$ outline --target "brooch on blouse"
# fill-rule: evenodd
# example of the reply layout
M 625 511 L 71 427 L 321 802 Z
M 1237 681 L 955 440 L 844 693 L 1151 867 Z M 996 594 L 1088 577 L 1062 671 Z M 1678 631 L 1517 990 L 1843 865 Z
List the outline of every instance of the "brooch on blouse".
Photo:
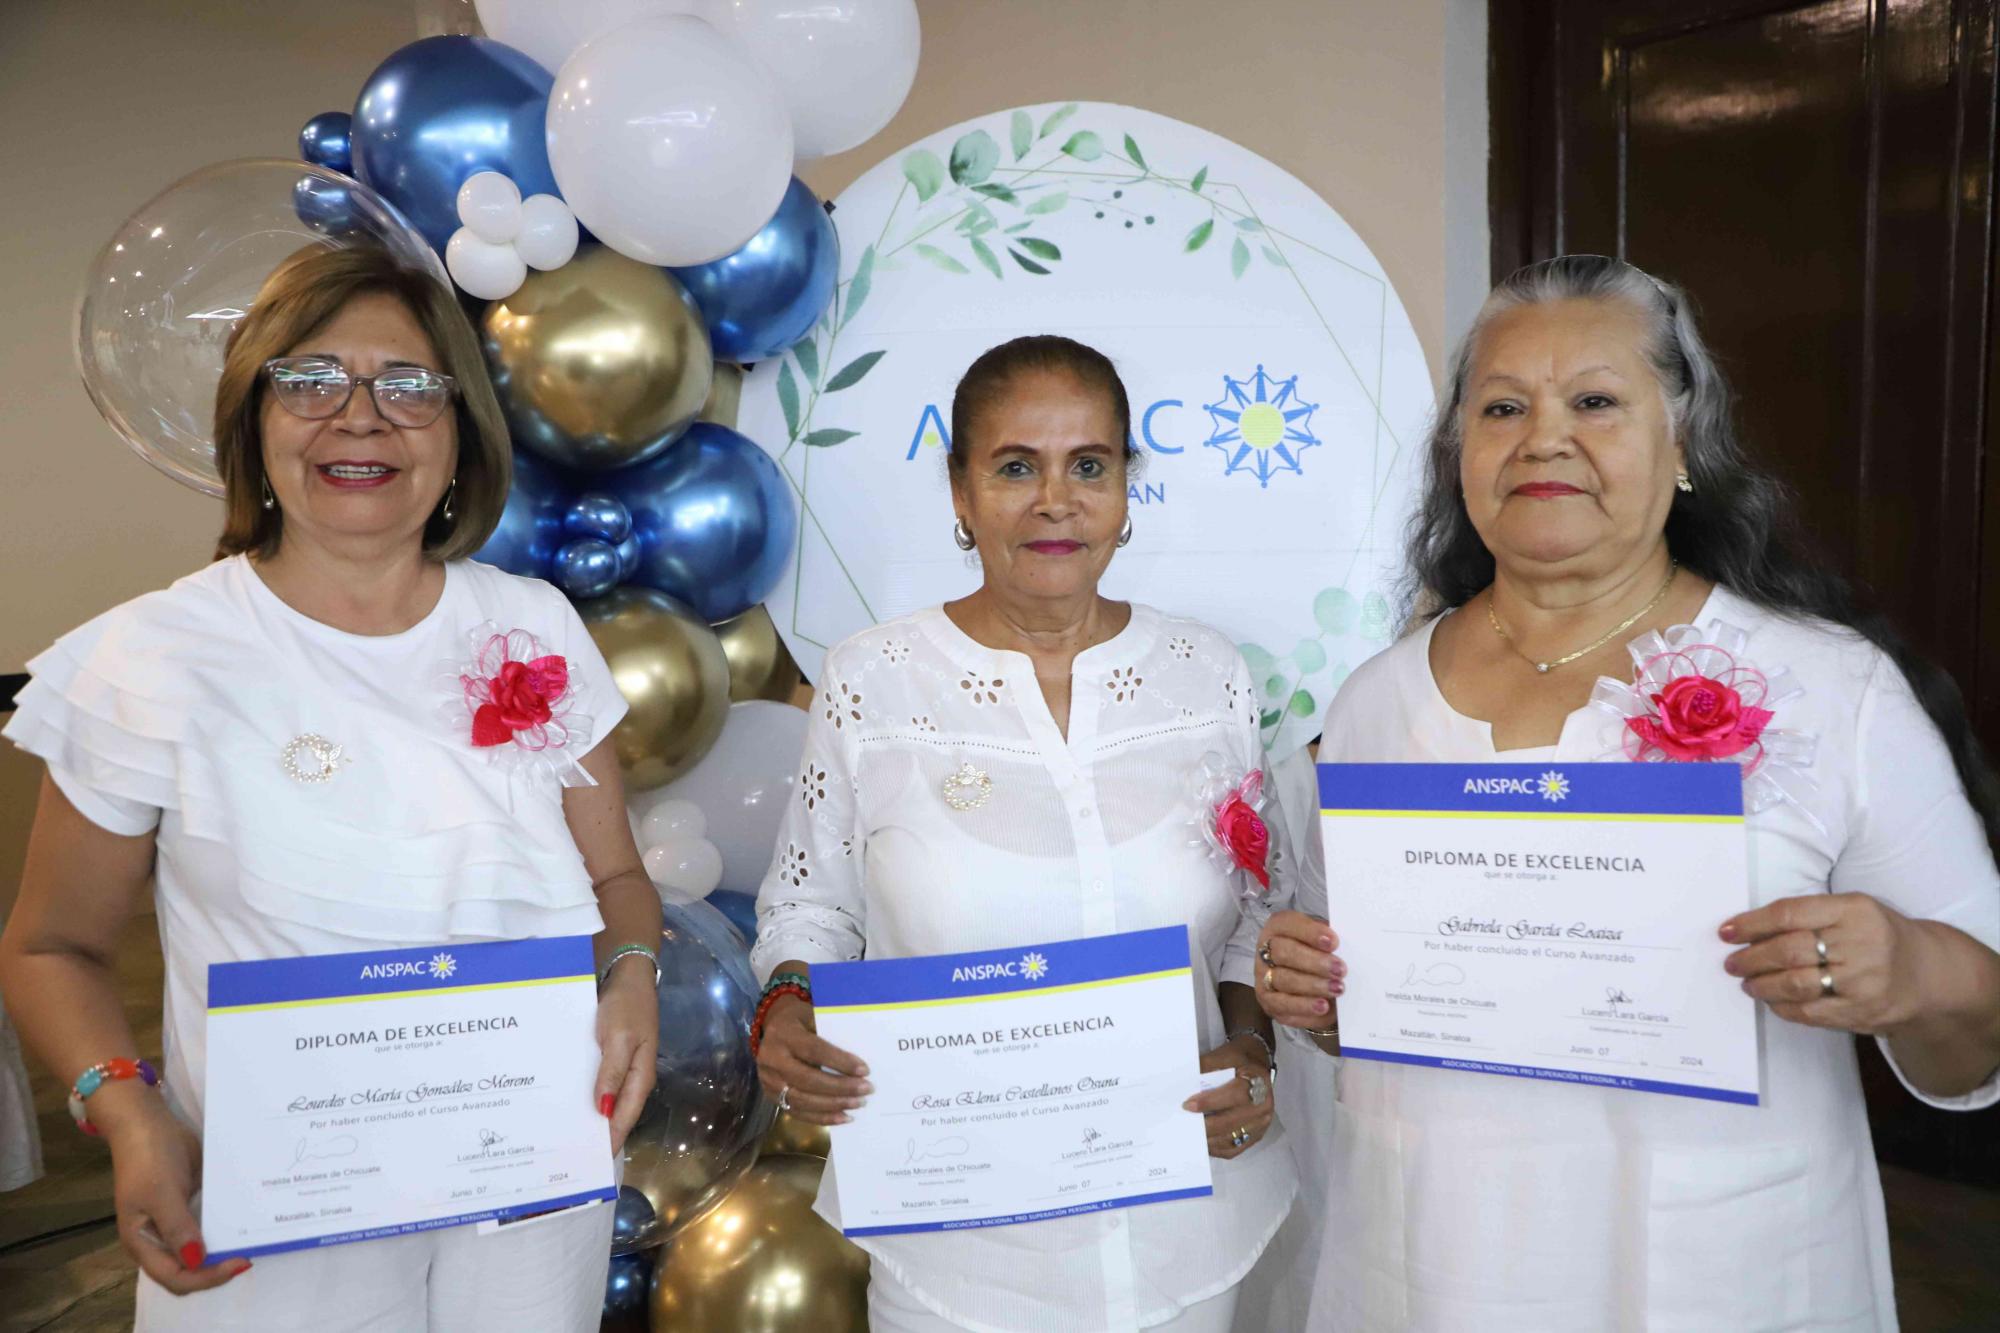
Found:
M 989 776 L 969 762 L 963 762 L 956 772 L 944 778 L 942 785 L 942 795 L 947 805 L 958 812 L 970 811 L 983 806 L 991 794 L 993 785 Z
M 504 631 L 488 620 L 469 633 L 470 656 L 464 661 L 441 664 L 442 683 L 448 697 L 439 709 L 441 717 L 474 748 L 505 768 L 551 772 L 564 787 L 596 785 L 577 760 L 589 749 L 592 719 L 576 712 L 577 695 L 566 658 L 547 651 L 533 633 L 518 628 Z
M 303 784 L 319 784 L 331 779 L 344 761 L 343 747 L 316 733 L 307 733 L 294 738 L 283 747 L 280 754 L 281 765 L 288 776 Z

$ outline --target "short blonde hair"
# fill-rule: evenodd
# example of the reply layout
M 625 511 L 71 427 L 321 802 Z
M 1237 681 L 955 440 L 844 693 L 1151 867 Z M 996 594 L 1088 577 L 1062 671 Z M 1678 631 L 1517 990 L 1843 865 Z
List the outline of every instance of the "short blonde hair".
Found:
M 283 533 L 283 511 L 262 506 L 267 477 L 262 454 L 261 415 L 266 387 L 264 362 L 287 353 L 359 295 L 383 293 L 401 302 L 427 337 L 443 363 L 435 368 L 456 380 L 454 406 L 458 453 L 450 522 L 435 512 L 425 527 L 423 546 L 426 557 L 440 561 L 460 559 L 480 550 L 498 524 L 511 483 L 512 460 L 507 428 L 481 354 L 478 335 L 451 291 L 428 273 L 412 268 L 378 247 L 360 245 L 335 248 L 313 246 L 295 253 L 274 270 L 229 338 L 216 394 L 214 433 L 217 467 L 225 489 L 225 520 L 217 557 L 246 552 L 267 559 L 278 551 Z

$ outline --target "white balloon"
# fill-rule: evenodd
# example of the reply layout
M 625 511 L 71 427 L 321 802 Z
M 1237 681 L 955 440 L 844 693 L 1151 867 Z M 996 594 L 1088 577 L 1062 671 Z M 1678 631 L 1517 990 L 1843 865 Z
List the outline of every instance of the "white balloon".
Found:
M 714 845 L 700 838 L 677 838 L 649 848 L 643 858 L 647 873 L 659 889 L 674 894 L 681 902 L 704 898 L 716 888 L 722 877 L 723 865 L 720 853 Z
M 460 227 L 448 240 L 445 256 L 446 268 L 457 285 L 468 294 L 478 299 L 497 300 L 512 295 L 526 279 L 526 267 L 511 244 L 496 244 L 483 240 L 468 228 Z
M 521 205 L 520 229 L 513 242 L 517 253 L 528 266 L 542 270 L 552 270 L 562 267 L 574 256 L 579 244 L 579 230 L 575 217 L 566 203 L 554 195 L 537 194 L 527 198 Z
M 723 861 L 722 887 L 755 895 L 773 858 L 779 823 L 788 803 L 805 800 L 807 793 L 800 770 L 808 714 L 788 704 L 755 700 L 733 704 L 718 741 L 690 772 L 659 790 L 661 795 L 694 800 L 707 816 L 707 839 L 718 848 Z
M 516 184 L 508 177 L 497 171 L 481 171 L 469 176 L 461 186 L 456 198 L 457 213 L 461 222 L 481 239 L 494 244 L 512 243 L 522 226 L 522 198 Z
M 733 43 L 696 17 L 667 16 L 642 19 L 604 33 L 581 46 L 558 72 L 548 102 L 545 137 L 557 186 L 580 224 L 617 251 L 647 264 L 686 266 L 712 261 L 739 249 L 773 217 L 791 180 L 794 138 L 783 99 L 768 73 Z
M 639 18 L 661 14 L 695 14 L 700 0 L 476 0 L 477 16 L 487 36 L 521 51 L 552 73 L 585 41 L 607 30 Z
M 653 803 L 639 819 L 638 826 L 640 846 L 655 846 L 677 839 L 698 839 L 706 837 L 707 821 L 702 809 L 690 799 L 669 798 Z
M 804 161 L 851 149 L 880 132 L 900 109 L 913 84 L 920 53 L 920 28 L 916 0 L 834 0 L 806 5 L 794 0 L 707 0 L 706 16 L 723 34 L 733 36 L 772 74 L 785 99 L 793 123 L 796 157 Z

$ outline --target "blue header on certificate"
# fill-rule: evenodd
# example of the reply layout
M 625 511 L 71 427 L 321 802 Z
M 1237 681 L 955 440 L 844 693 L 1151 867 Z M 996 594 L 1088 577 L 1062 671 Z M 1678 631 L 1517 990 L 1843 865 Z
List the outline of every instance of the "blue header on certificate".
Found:
M 595 968 L 592 941 L 587 935 L 511 941 L 446 945 L 209 965 L 209 1011 L 346 1000 L 424 992 L 461 991 L 593 977 Z
M 815 1010 L 941 1002 L 1031 991 L 1069 989 L 1138 979 L 1190 969 L 1190 955 L 1186 927 L 1178 926 L 1084 939 L 965 953 L 812 965 Z
M 1742 769 L 1735 763 L 1546 762 L 1535 764 L 1319 764 L 1318 771 L 1322 812 L 1385 815 L 1449 812 L 1453 815 L 1553 819 L 1602 817 L 1705 821 L 1742 819 Z

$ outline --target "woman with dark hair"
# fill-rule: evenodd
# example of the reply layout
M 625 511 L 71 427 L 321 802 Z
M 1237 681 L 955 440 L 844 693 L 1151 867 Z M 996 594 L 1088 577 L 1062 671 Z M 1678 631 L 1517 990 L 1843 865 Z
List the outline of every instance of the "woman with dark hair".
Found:
M 0 942 L 0 987 L 25 1039 L 73 1091 L 70 1111 L 111 1150 L 118 1235 L 140 1268 L 135 1326 L 143 1330 L 588 1330 L 599 1323 L 612 1210 L 592 1207 L 486 1236 L 467 1226 L 210 1264 L 194 1202 L 202 1150 L 208 965 L 482 940 L 594 934 L 600 970 L 596 1099 L 614 1148 L 636 1119 L 655 1074 L 658 901 L 633 844 L 610 735 L 625 706 L 587 632 L 559 591 L 470 561 L 497 524 L 509 485 L 509 443 L 473 330 L 448 287 L 372 248 L 302 250 L 273 272 L 229 340 L 215 408 L 217 463 L 227 491 L 220 557 L 206 568 L 94 618 L 38 656 L 5 735 L 47 764 L 15 909 Z M 115 965 L 124 925 L 151 892 L 165 963 L 163 1071 L 142 1060 L 120 1004 Z
M 1954 687 L 1804 549 L 1781 488 L 1751 465 L 1732 435 L 1727 391 L 1679 290 L 1615 259 L 1572 255 L 1520 270 L 1491 294 L 1455 358 L 1429 448 L 1427 487 L 1410 545 L 1422 626 L 1355 672 L 1328 711 L 1320 759 L 1347 763 L 1743 759 L 1715 734 L 1720 695 L 1661 698 L 1640 728 L 1601 703 L 1628 698 L 1642 635 L 1725 646 L 1740 666 L 1796 684 L 1766 702 L 1788 739 L 1745 767 L 1752 906 L 1714 927 L 1733 948 L 1725 966 L 1761 1008 L 1762 1098 L 1754 1107 L 1357 1060 L 1341 1067 L 1313 1329 L 1894 1328 L 1885 1220 L 1851 1034 L 1871 1033 L 1910 1092 L 1937 1107 L 1974 1109 L 2000 1101 L 2000 882 L 1987 841 L 1996 829 L 1995 792 Z M 1338 956 L 1340 866 L 1330 865 L 1331 922 L 1321 902 L 1273 915 L 1261 935 L 1259 1000 L 1273 1017 L 1337 1054 L 1334 1017 L 1348 964 Z
M 1249 987 L 1252 928 L 1238 908 L 1246 871 L 1211 860 L 1198 836 L 1196 771 L 1215 758 L 1234 782 L 1263 766 L 1254 693 L 1243 658 L 1212 628 L 1100 595 L 1099 578 L 1132 531 L 1126 500 L 1131 454 L 1127 392 L 1108 358 L 1067 338 L 1023 337 L 982 354 L 960 381 L 953 403 L 949 469 L 956 545 L 978 553 L 984 581 L 970 596 L 869 629 L 828 653 L 798 784 L 760 898 L 754 961 L 767 978 L 758 1061 L 767 1094 L 809 1123 L 839 1124 L 869 1096 L 866 1068 L 813 1033 L 812 963 L 971 951 L 1174 925 L 1189 929 L 1201 1068 L 1237 1076 L 1183 1104 L 1206 1121 L 1214 1196 L 986 1229 L 871 1236 L 870 1324 L 875 1333 L 921 1333 L 958 1328 L 1078 1333 L 1157 1327 L 1180 1333 L 1224 1333 L 1231 1325 L 1238 1285 L 1287 1213 L 1295 1183 L 1272 1119 L 1270 1030 Z M 817 1207 L 838 1225 L 834 1169 L 829 1167 Z

